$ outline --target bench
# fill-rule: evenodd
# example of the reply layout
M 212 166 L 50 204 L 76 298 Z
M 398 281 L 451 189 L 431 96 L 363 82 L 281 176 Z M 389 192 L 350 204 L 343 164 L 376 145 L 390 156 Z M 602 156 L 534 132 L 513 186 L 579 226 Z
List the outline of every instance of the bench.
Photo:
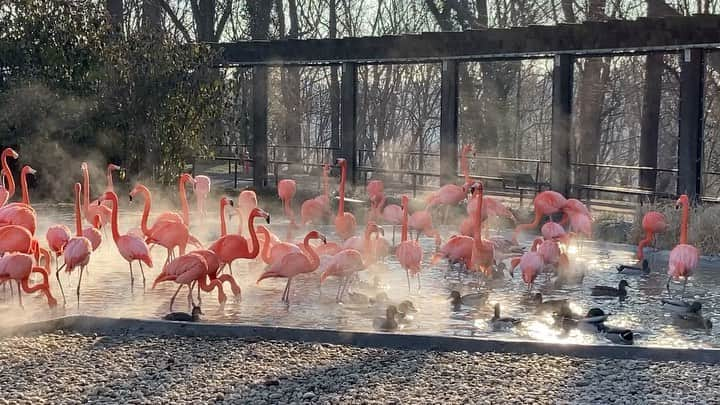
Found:
M 501 172 L 500 175 L 502 182 L 503 189 L 506 190 L 509 188 L 519 192 L 520 196 L 520 204 L 522 207 L 524 192 L 529 191 L 534 194 L 540 191 L 540 186 L 530 174 L 522 172 Z
M 572 186 L 582 191 L 585 190 L 585 201 L 589 203 L 590 199 L 590 192 L 592 191 L 612 193 L 617 194 L 632 195 L 640 197 L 665 197 L 672 198 L 673 196 L 669 193 L 663 193 L 652 190 L 640 188 L 623 187 L 585 184 L 581 184 Z

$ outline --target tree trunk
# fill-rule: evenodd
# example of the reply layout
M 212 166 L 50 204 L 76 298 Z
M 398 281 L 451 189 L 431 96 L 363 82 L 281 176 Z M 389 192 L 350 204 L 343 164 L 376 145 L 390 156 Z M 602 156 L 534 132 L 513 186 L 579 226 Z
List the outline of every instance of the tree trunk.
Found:
M 163 16 L 161 7 L 155 0 L 143 0 L 142 7 L 142 27 L 145 32 L 154 35 L 158 35 L 162 33 L 162 20 Z
M 122 34 L 123 14 L 124 11 L 123 0 L 106 0 L 106 7 L 108 14 L 108 21 L 114 32 L 118 35 Z
M 333 150 L 332 154 L 333 160 L 338 157 L 336 152 L 339 148 L 340 132 L 340 86 L 338 78 L 339 71 L 337 65 L 332 65 L 330 69 L 330 103 L 331 125 L 331 135 L 330 146 Z M 337 38 L 337 0 L 329 0 L 329 38 L 333 39 Z

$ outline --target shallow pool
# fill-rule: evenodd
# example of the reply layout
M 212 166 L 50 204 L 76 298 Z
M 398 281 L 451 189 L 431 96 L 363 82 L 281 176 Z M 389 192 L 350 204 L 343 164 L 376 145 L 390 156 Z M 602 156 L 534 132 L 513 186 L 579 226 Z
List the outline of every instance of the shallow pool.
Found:
M 525 299 L 526 287 L 518 277 L 493 282 L 485 288 L 492 288 L 487 308 L 469 311 L 452 312 L 448 300 L 451 289 L 462 289 L 463 293 L 473 292 L 472 287 L 458 281 L 454 273 L 448 274 L 447 265 L 425 266 L 422 273 L 422 289 L 409 294 L 405 274 L 393 256 L 382 265 L 361 275 L 368 285 L 375 275 L 381 279 L 381 287 L 395 303 L 409 298 L 418 310 L 409 324 L 404 326 L 398 333 L 432 334 L 575 343 L 608 343 L 603 337 L 589 333 L 573 332 L 565 335 L 552 327 L 553 321 L 551 315 L 537 315 Z M 616 286 L 623 277 L 615 269 L 616 264 L 633 262 L 633 246 L 587 242 L 580 246 L 571 246 L 576 261 L 588 267 L 583 284 L 556 290 L 541 275 L 537 288 L 548 298 L 570 298 L 577 311 L 585 313 L 590 307 L 599 307 L 612 314 L 606 324 L 633 329 L 637 333 L 636 344 L 646 346 L 719 347 L 720 339 L 715 331 L 680 329 L 673 321 L 672 315 L 661 307 L 659 299 L 668 295 L 665 291 L 667 252 L 658 252 L 653 259 L 658 271 L 647 277 L 625 276 L 630 285 L 629 298 L 624 302 L 590 296 L 590 287 L 598 284 Z M 257 263 L 235 261 L 234 274 L 242 288 L 242 298 L 236 301 L 227 287 L 228 300 L 224 307 L 219 306 L 216 296 L 203 293 L 202 308 L 205 322 L 237 323 L 365 331 L 372 330 L 373 319 L 384 314 L 384 306 L 336 304 L 337 280 L 329 279 L 319 290 L 319 274 L 313 274 L 297 277 L 293 283 L 289 308 L 279 301 L 285 280 L 264 280 L 259 286 L 255 282 L 265 267 Z M 25 310 L 19 310 L 16 297 L 0 288 L 0 310 L 7 324 L 80 313 L 116 317 L 158 318 L 167 313 L 170 298 L 176 287 L 173 283 L 162 283 L 155 289 L 149 288 L 166 256 L 163 249 L 153 248 L 154 269 L 146 269 L 147 287 L 143 290 L 137 265 L 135 290 L 131 292 L 128 265 L 119 255 L 111 239 L 105 239 L 100 249 L 93 254 L 88 273 L 83 277 L 80 307 L 76 305 L 75 289 L 79 275 L 62 273 L 61 277 L 68 299 L 65 308 L 54 275 L 50 278 L 54 293 L 60 303 L 59 307 L 49 311 L 42 296 L 24 297 Z M 686 297 L 702 300 L 704 315 L 716 322 L 716 310 L 719 306 L 720 263 L 704 258 L 700 267 L 688 283 Z M 37 206 L 41 243 L 45 245 L 45 231 L 51 223 L 73 224 L 70 207 Z M 523 319 L 522 327 L 495 333 L 488 325 L 494 302 L 502 303 L 503 314 Z M 219 235 L 218 219 L 193 217 L 193 233 L 204 241 L 211 241 Z M 121 213 L 121 233 L 139 225 L 141 206 L 125 207 Z M 421 239 L 427 264 L 434 247 L 433 239 Z M 181 292 L 173 310 L 187 310 L 187 292 Z M 319 227 L 332 240 L 336 238 L 331 227 Z M 278 235 L 284 235 L 284 228 L 282 224 L 272 226 Z M 673 291 L 680 291 L 680 285 L 674 285 Z M 451 229 L 441 229 L 446 236 Z M 371 296 L 378 291 L 366 291 Z

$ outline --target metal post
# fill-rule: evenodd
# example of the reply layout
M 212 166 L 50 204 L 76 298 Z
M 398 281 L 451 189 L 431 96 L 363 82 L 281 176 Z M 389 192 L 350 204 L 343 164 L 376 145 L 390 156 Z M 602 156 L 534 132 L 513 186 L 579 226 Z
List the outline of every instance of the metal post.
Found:
M 700 49 L 685 49 L 681 56 L 680 69 L 680 111 L 678 155 L 678 179 L 677 190 L 678 194 L 686 193 L 694 201 L 702 192 L 703 128 L 703 90 L 704 68 L 704 51 Z
M 441 83 L 441 104 L 440 133 L 440 184 L 453 183 L 457 182 L 458 164 L 458 64 L 457 60 L 446 60 L 442 62 Z
M 357 67 L 355 63 L 343 63 L 342 67 L 341 90 L 341 156 L 347 160 L 347 178 L 351 186 L 354 187 L 357 181 L 357 128 Z
M 268 67 L 258 65 L 253 68 L 253 92 L 252 121 L 252 131 L 253 137 L 252 152 L 254 165 L 253 172 L 253 184 L 256 190 L 264 190 L 267 186 L 267 176 L 268 150 L 267 146 L 268 142 L 267 129 L 268 95 Z
M 552 113 L 551 165 L 551 189 L 567 195 L 570 191 L 570 175 L 571 171 L 570 160 L 571 123 L 572 105 L 573 67 L 574 60 L 571 55 L 555 55 L 553 72 Z
M 640 166 L 657 168 L 659 129 L 659 122 L 661 95 L 661 82 L 663 67 L 663 54 L 651 54 L 646 56 L 646 60 L 645 64 L 646 70 L 641 122 L 640 147 L 639 161 Z M 640 170 L 639 184 L 641 188 L 656 191 L 657 174 L 656 170 Z

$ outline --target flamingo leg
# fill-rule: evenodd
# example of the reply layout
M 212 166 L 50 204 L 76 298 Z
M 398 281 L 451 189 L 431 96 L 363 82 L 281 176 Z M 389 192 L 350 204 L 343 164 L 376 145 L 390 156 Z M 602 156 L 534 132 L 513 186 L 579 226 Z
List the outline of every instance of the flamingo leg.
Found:
M 79 280 L 78 280 L 76 292 L 77 296 L 77 304 L 79 308 L 80 298 L 80 287 L 82 279 L 83 274 L 84 266 L 80 268 Z
M 21 285 L 21 283 L 19 279 L 17 282 L 18 297 L 20 306 L 24 311 L 24 306 L 22 302 Z
M 396 226 L 394 223 L 392 226 L 392 244 L 394 247 L 395 243 L 395 240 Z
M 169 311 L 172 312 L 172 307 L 177 296 L 180 290 L 183 286 L 182 284 L 181 284 L 173 295 L 171 299 L 170 304 Z
M 139 262 L 143 283 L 143 289 L 145 289 L 146 283 L 146 279 L 144 274 L 144 270 L 142 264 L 142 262 Z
M 671 276 L 669 276 L 666 283 L 666 288 L 668 293 L 671 298 L 672 296 L 670 289 L 670 286 Z
M 129 262 L 129 267 L 131 283 L 131 292 L 134 288 L 134 277 L 132 269 L 132 261 Z
M 60 278 L 60 273 L 63 268 L 65 265 L 64 263 L 63 266 L 57 269 L 56 272 L 56 277 L 61 290 L 61 293 L 63 297 L 64 304 L 66 304 L 66 298 L 64 292 L 64 291 Z
M 199 307 L 201 304 L 201 295 L 200 290 L 201 290 L 198 284 L 197 294 L 198 302 Z
M 188 285 L 189 290 L 188 295 L 188 307 L 191 311 L 193 302 L 192 297 L 193 288 L 195 284 L 195 282 L 194 281 L 189 284 Z
M 686 277 L 683 284 L 682 296 L 684 299 L 685 295 L 686 287 L 688 279 L 687 277 Z
M 418 288 L 418 292 L 420 291 L 421 287 L 421 282 L 420 273 L 417 274 Z
M 410 272 L 406 269 L 405 268 L 407 281 L 408 287 L 408 291 L 410 294 L 411 290 L 410 279 L 409 273 Z

